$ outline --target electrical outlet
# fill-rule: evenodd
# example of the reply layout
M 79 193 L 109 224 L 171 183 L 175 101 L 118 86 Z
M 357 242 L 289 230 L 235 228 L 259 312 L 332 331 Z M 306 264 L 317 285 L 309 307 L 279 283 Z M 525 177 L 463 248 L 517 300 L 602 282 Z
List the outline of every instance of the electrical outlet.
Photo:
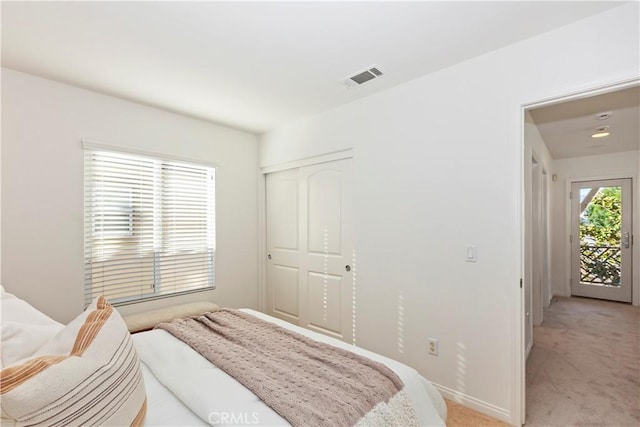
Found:
M 439 352 L 439 344 L 437 339 L 429 338 L 428 337 L 429 354 L 438 356 Z

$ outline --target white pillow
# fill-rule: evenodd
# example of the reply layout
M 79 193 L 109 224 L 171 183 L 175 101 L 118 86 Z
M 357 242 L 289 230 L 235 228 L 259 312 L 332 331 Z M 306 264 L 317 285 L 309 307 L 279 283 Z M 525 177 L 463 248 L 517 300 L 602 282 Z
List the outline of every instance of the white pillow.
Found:
M 85 425 L 142 426 L 146 412 L 146 396 L 140 363 L 131 337 L 122 319 L 104 297 L 99 297 L 79 316 L 65 327 L 55 338 L 39 349 L 35 356 L 18 362 L 0 371 L 0 394 L 2 398 L 1 414 L 4 422 L 13 422 L 19 425 Z
M 41 347 L 63 329 L 63 325 L 55 321 L 36 309 L 25 301 L 12 294 L 5 292 L 4 288 L 0 286 L 0 335 L 1 339 L 0 346 L 1 353 L 0 362 L 0 369 L 32 355 Z

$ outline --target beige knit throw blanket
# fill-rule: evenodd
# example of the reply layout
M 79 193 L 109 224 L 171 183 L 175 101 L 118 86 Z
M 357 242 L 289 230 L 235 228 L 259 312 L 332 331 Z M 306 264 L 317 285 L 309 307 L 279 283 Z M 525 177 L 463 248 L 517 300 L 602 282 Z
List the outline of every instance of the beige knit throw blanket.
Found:
M 239 381 L 293 426 L 345 426 L 362 425 L 409 426 L 418 424 L 415 413 L 403 388 L 404 384 L 396 374 L 384 365 L 348 351 L 319 342 L 234 309 L 221 309 L 220 311 L 160 324 L 156 328 L 164 329 L 189 345 L 218 367 Z

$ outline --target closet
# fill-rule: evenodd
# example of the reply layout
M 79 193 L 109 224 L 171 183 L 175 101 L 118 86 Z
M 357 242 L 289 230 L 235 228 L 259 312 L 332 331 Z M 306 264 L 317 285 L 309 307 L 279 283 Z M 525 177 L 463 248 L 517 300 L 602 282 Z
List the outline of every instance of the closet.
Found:
M 352 205 L 351 159 L 343 159 L 270 173 L 266 175 L 266 238 L 267 254 L 266 309 L 268 314 L 315 331 L 352 342 L 354 309 L 353 298 L 356 276 L 352 240 Z

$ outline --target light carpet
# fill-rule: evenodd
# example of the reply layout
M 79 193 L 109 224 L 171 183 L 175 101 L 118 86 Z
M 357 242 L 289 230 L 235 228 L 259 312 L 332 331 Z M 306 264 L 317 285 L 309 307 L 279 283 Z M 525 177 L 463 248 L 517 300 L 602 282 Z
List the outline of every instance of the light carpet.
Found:
M 534 329 L 534 345 L 527 362 L 527 406 L 526 426 L 640 426 L 640 312 L 638 308 L 627 304 L 581 298 L 566 298 L 558 297 L 544 313 L 543 325 Z

